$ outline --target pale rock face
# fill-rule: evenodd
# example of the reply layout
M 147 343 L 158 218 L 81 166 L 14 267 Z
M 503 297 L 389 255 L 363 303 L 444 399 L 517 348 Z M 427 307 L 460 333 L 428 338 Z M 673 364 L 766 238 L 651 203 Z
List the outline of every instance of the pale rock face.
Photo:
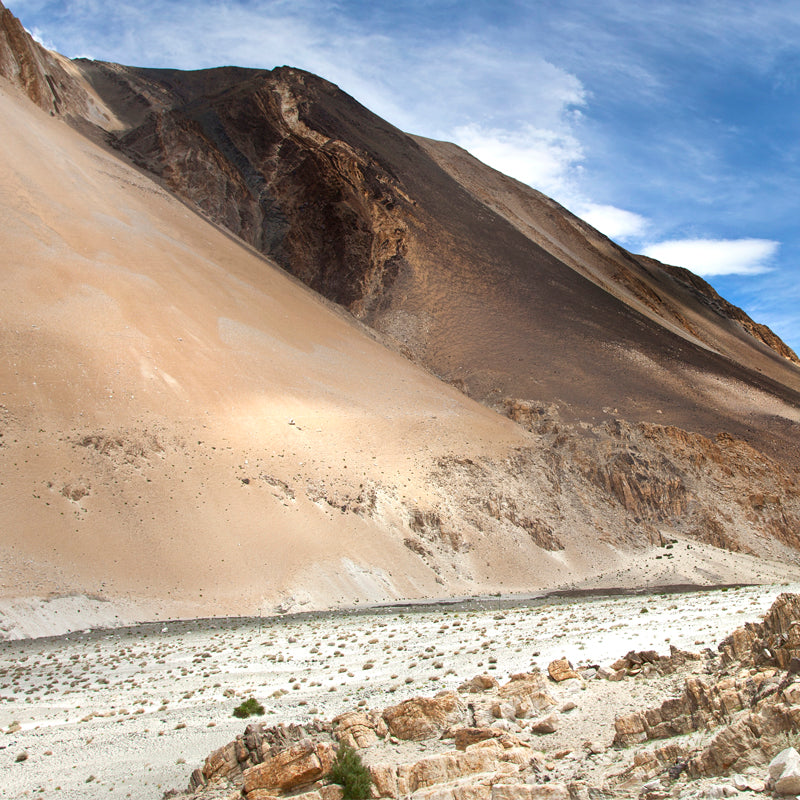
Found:
M 530 730 L 536 733 L 545 734 L 554 733 L 558 728 L 560 724 L 560 719 L 558 713 L 554 713 L 532 723 Z
M 474 693 L 487 691 L 498 687 L 500 682 L 494 677 L 487 674 L 481 674 L 462 684 L 459 688 L 459 692 Z
M 246 770 L 243 774 L 243 786 L 246 793 L 256 790 L 285 791 L 312 783 L 330 772 L 334 757 L 332 745 L 324 743 L 316 744 L 310 740 L 306 740 L 280 752 L 275 756 Z
M 557 783 L 549 783 L 545 784 L 495 784 L 492 788 L 492 800 L 568 800 L 570 796 L 567 786 Z
M 624 745 L 646 741 L 648 736 L 645 732 L 645 721 L 641 714 L 636 712 L 619 717 L 615 721 L 615 728 L 616 732 L 615 741 Z
M 555 701 L 545 690 L 545 680 L 539 672 L 523 673 L 512 676 L 510 681 L 498 689 L 498 699 L 505 702 L 513 707 L 513 716 L 497 715 L 510 719 L 524 719 L 529 718 L 555 705 Z
M 465 727 L 455 731 L 454 737 L 455 745 L 458 750 L 465 750 L 470 746 L 497 736 L 497 732 L 488 727 Z
M 468 710 L 456 692 L 444 692 L 433 698 L 413 698 L 384 710 L 383 717 L 392 735 L 405 740 L 423 740 L 438 736 L 447 728 L 457 725 L 464 725 L 468 723 Z
M 551 678 L 557 682 L 562 682 L 571 679 L 580 679 L 579 675 L 573 668 L 572 664 L 566 659 L 559 659 L 550 663 L 548 667 L 548 672 Z
M 770 763 L 768 769 L 770 784 L 779 795 L 800 794 L 800 753 L 793 747 L 782 750 Z
M 383 719 L 377 714 L 371 714 L 360 712 L 349 712 L 336 717 L 333 721 L 335 726 L 334 734 L 339 741 L 356 749 L 368 747 L 387 735 L 388 729 Z
M 515 707 L 509 703 L 497 702 L 492 705 L 492 714 L 497 719 L 504 719 L 512 721 L 516 718 Z

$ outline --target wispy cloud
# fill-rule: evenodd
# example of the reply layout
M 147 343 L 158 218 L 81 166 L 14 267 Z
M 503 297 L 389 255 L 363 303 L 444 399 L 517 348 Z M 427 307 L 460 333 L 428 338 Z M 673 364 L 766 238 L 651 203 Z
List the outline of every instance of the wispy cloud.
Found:
M 646 246 L 642 252 L 646 255 L 666 263 L 687 268 L 701 276 L 740 275 L 756 275 L 772 270 L 770 263 L 778 251 L 780 242 L 762 239 L 721 240 L 717 239 L 683 239 L 662 242 Z
M 587 222 L 610 238 L 625 242 L 637 240 L 644 235 L 650 225 L 649 220 L 639 214 L 613 206 L 588 203 L 579 203 L 574 210 L 580 216 Z
M 492 167 L 558 199 L 571 193 L 575 175 L 583 155 L 581 145 L 566 125 L 561 130 L 545 129 L 526 126 L 517 130 L 485 128 L 475 124 L 455 128 L 452 132 L 452 139 L 480 160 Z

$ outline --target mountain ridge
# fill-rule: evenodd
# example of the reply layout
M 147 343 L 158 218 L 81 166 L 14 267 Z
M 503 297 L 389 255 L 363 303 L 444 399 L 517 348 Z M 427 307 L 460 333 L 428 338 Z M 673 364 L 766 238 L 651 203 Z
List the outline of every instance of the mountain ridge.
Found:
M 431 333 L 432 305 L 449 292 L 441 282 L 455 280 L 488 297 L 505 282 L 512 286 L 502 300 L 518 307 L 512 313 L 527 318 L 544 285 L 554 287 L 549 309 L 537 312 L 552 319 L 560 307 L 591 328 L 595 324 L 580 309 L 593 305 L 604 308 L 608 337 L 615 326 L 624 347 L 639 346 L 627 333 L 631 307 L 658 324 L 648 332 L 657 338 L 659 354 L 687 345 L 668 342 L 672 333 L 690 345 L 697 341 L 712 353 L 705 368 L 732 370 L 712 366 L 714 351 L 732 359 L 737 370 L 749 363 L 747 383 L 760 383 L 759 371 L 796 391 L 800 385 L 796 370 L 787 371 L 760 345 L 773 343 L 789 361 L 794 355 L 732 307 L 723 306 L 694 280 L 688 292 L 684 273 L 659 268 L 656 282 L 652 278 L 655 262 L 644 262 L 606 241 L 610 249 L 625 256 L 611 265 L 616 274 L 598 279 L 591 269 L 577 272 L 617 300 L 632 285 L 637 303 L 618 306 L 604 294 L 577 304 L 572 297 L 583 291 L 558 260 L 550 266 L 538 243 L 527 237 L 513 243 L 518 228 L 498 229 L 499 219 L 444 170 L 438 173 L 412 139 L 371 115 L 332 85 L 295 69 L 279 68 L 271 72 L 253 72 L 246 86 L 225 89 L 209 100 L 191 97 L 185 107 L 153 113 L 141 127 L 127 132 L 114 143 L 144 168 L 164 178 L 170 189 L 187 198 L 318 291 L 393 338 L 404 352 L 447 380 L 462 380 L 469 394 L 485 402 L 492 402 L 487 384 L 470 389 L 470 380 L 457 373 L 478 354 L 450 356 L 450 331 L 463 327 L 463 317 L 473 315 L 474 304 L 458 312 L 461 318 Z M 566 381 L 560 381 L 549 391 L 566 394 L 577 378 L 590 382 L 596 378 L 598 358 L 585 358 L 583 342 L 573 341 L 569 363 L 586 362 Z M 532 387 L 506 376 L 501 394 L 531 398 Z M 526 357 L 499 344 L 493 363 Z M 498 256 L 479 242 L 505 243 L 506 251 Z M 255 143 L 242 137 L 242 131 L 259 131 Z M 472 250 L 460 264 L 454 257 L 466 247 Z M 525 310 L 516 301 L 520 292 L 527 293 Z M 673 420 L 687 428 L 689 421 L 684 413 Z M 535 328 L 522 335 L 530 341 L 541 332 Z M 212 162 L 198 166 L 202 153 L 210 154 Z M 530 278 L 527 264 L 535 264 L 539 275 Z M 482 304 L 484 316 L 491 311 L 492 302 Z M 542 371 L 542 364 L 533 362 L 529 371 Z M 574 340 L 574 324 L 563 332 Z M 675 299 L 658 297 L 668 289 Z M 145 73 L 158 81 L 159 70 Z M 448 198 L 445 212 L 439 198 Z M 301 89 L 310 95 L 297 100 Z M 496 330 L 499 320 L 487 321 Z M 569 405 L 576 398 L 561 397 Z
M 84 594 L 136 606 L 140 615 L 198 616 L 561 587 L 759 581 L 800 574 L 800 369 L 744 329 L 749 323 L 692 276 L 627 253 L 553 202 L 448 145 L 410 138 L 325 81 L 298 70 L 154 70 L 63 59 L 22 36 L 3 10 L 0 63 L 4 227 L 0 372 L 6 392 L 0 412 L 0 503 L 10 517 L 0 543 L 4 598 Z M 692 553 L 678 565 L 665 548 L 673 541 Z

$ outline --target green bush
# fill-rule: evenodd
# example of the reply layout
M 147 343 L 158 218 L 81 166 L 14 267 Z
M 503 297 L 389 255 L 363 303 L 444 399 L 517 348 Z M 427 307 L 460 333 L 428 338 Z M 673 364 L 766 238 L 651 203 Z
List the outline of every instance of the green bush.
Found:
M 234 709 L 233 715 L 238 718 L 246 718 L 253 715 L 263 715 L 265 711 L 264 707 L 256 699 L 251 697 L 246 700 Z
M 364 766 L 358 753 L 350 745 L 340 744 L 329 778 L 331 781 L 342 786 L 344 791 L 344 800 L 365 800 L 370 797 L 371 779 L 368 769 Z

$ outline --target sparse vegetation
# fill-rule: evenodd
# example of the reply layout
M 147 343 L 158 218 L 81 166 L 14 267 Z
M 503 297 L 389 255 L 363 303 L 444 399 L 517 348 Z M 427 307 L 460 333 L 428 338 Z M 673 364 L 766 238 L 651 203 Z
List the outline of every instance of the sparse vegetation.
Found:
M 250 716 L 263 715 L 265 712 L 264 706 L 259 703 L 255 698 L 251 697 L 244 701 L 234 709 L 233 714 L 236 717 L 242 719 L 246 718 Z
M 370 796 L 371 784 L 370 773 L 363 764 L 359 755 L 353 747 L 343 744 L 339 748 L 330 775 L 331 781 L 342 786 L 344 791 L 344 800 L 365 800 Z

